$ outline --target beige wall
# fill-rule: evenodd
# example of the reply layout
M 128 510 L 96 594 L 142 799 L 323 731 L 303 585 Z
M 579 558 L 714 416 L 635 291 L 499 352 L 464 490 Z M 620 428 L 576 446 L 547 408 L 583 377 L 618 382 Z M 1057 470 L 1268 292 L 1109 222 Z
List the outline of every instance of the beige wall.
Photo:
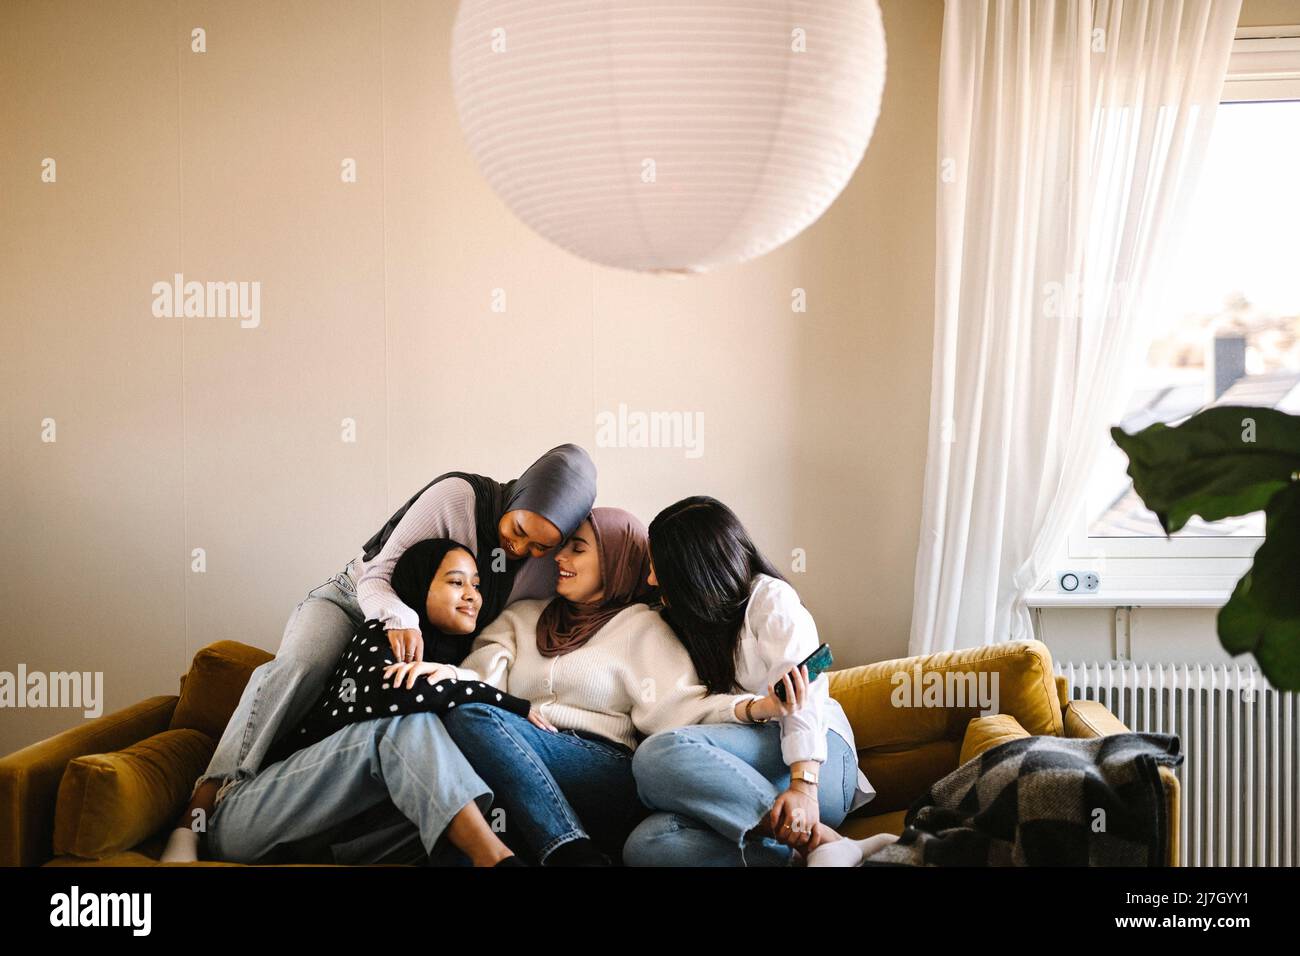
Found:
M 1280 25 L 1300 25 L 1300 0 L 1244 0 L 1238 24 L 1245 27 Z
M 0 242 L 3 404 L 0 533 L 11 562 L 0 582 L 0 669 L 104 671 L 106 712 L 151 694 L 171 693 L 194 650 L 224 637 L 275 649 L 286 617 L 307 590 L 338 570 L 396 505 L 437 472 L 458 467 L 510 478 L 546 447 L 570 439 L 591 448 L 600 471 L 600 501 L 650 516 L 683 494 L 712 493 L 733 505 L 780 566 L 803 547 L 808 571 L 792 577 L 845 666 L 906 652 L 930 377 L 936 93 L 942 5 L 938 0 L 885 0 L 890 63 L 880 124 L 862 168 L 827 215 L 791 244 L 750 265 L 691 281 L 644 277 L 591 266 L 552 247 L 516 222 L 476 173 L 457 129 L 446 62 L 454 4 L 409 0 L 116 2 L 6 2 L 0 9 Z M 153 318 L 151 285 L 177 272 L 189 279 L 261 281 L 261 327 L 241 330 L 236 319 Z M 704 413 L 704 457 L 690 460 L 679 450 L 596 448 L 595 414 L 624 402 L 633 409 Z M 76 722 L 75 711 L 0 710 L 0 753 Z M 190 53 L 189 30 L 206 28 L 208 52 Z M 359 183 L 340 183 L 343 158 L 357 159 Z M 808 313 L 790 311 L 792 288 L 807 289 Z M 57 160 L 57 184 L 39 181 L 44 157 Z M 192 548 L 206 549 L 207 572 L 190 572 Z M 489 310 L 494 288 L 507 290 L 507 313 Z M 341 419 L 356 419 L 357 442 L 341 441 Z M 44 418 L 56 420 L 57 442 L 40 441 Z

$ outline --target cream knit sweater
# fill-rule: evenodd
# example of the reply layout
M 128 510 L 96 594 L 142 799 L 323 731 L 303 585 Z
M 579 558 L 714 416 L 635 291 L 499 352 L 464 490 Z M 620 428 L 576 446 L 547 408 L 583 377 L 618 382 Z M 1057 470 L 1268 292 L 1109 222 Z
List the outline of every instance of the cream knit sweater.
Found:
M 708 695 L 684 647 L 658 613 L 643 604 L 630 605 L 602 627 L 592 638 L 574 651 L 555 657 L 543 657 L 537 650 L 536 624 L 548 600 L 526 600 L 513 603 L 476 639 L 471 652 L 456 670 L 461 679 L 480 680 L 533 702 L 557 729 L 587 731 L 635 749 L 638 731 L 643 736 L 696 723 L 736 722 L 735 703 L 760 695 Z

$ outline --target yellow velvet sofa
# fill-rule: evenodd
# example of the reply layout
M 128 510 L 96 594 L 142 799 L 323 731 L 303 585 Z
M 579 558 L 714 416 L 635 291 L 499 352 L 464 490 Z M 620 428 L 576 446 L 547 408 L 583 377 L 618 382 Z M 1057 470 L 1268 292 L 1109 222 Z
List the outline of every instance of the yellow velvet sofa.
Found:
M 165 836 L 212 751 L 253 669 L 272 657 L 266 651 L 223 640 L 200 650 L 182 681 L 179 696 L 157 696 L 80 725 L 0 759 L 0 864 L 10 866 L 156 866 Z M 1024 641 L 869 664 L 830 673 L 830 689 L 851 720 L 862 767 L 878 793 L 874 800 L 846 821 L 841 830 L 854 838 L 882 832 L 900 833 L 906 808 L 934 782 L 987 747 L 1014 736 L 1039 735 L 1090 737 L 1126 732 L 1126 727 L 1098 702 L 1066 700 L 1064 679 L 1054 677 L 1048 648 L 1039 641 Z M 899 672 L 907 673 L 913 687 L 934 682 L 931 672 L 997 680 L 999 715 L 982 717 L 974 700 L 968 706 L 900 697 Z M 1162 767 L 1169 831 L 1167 864 L 1178 865 L 1179 782 L 1172 771 Z

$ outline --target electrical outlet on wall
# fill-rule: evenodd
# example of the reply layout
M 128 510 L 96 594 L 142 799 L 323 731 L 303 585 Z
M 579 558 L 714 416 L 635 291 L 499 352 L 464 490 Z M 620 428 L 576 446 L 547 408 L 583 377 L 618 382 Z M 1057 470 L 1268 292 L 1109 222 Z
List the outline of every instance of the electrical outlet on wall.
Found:
M 1065 593 L 1084 592 L 1095 592 L 1099 590 L 1100 580 L 1099 575 L 1094 571 L 1061 570 L 1057 575 L 1058 590 Z

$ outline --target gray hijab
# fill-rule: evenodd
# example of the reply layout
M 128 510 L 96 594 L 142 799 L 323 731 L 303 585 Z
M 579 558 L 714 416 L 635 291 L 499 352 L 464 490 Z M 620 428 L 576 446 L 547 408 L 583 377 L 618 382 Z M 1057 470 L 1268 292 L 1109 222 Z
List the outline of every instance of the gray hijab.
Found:
M 550 521 L 566 539 L 575 531 L 591 511 L 596 495 L 596 469 L 587 452 L 578 445 L 566 443 L 549 450 L 525 470 L 518 479 L 506 485 L 505 504 L 500 513 L 516 510 L 531 511 Z
M 534 512 L 552 523 L 565 539 L 575 531 L 591 510 L 596 496 L 596 469 L 587 452 L 575 444 L 567 443 L 548 450 L 518 478 L 503 484 L 485 476 L 462 472 L 449 472 L 437 477 L 408 500 L 364 546 L 364 559 L 369 562 L 381 551 L 388 538 L 407 512 L 428 488 L 446 478 L 455 477 L 468 481 L 475 495 L 474 518 L 478 548 L 477 560 L 483 601 L 476 633 L 495 619 L 507 602 L 515 576 L 525 559 L 507 560 L 503 569 L 492 558 L 493 549 L 498 547 L 498 523 L 506 512 L 517 509 Z

